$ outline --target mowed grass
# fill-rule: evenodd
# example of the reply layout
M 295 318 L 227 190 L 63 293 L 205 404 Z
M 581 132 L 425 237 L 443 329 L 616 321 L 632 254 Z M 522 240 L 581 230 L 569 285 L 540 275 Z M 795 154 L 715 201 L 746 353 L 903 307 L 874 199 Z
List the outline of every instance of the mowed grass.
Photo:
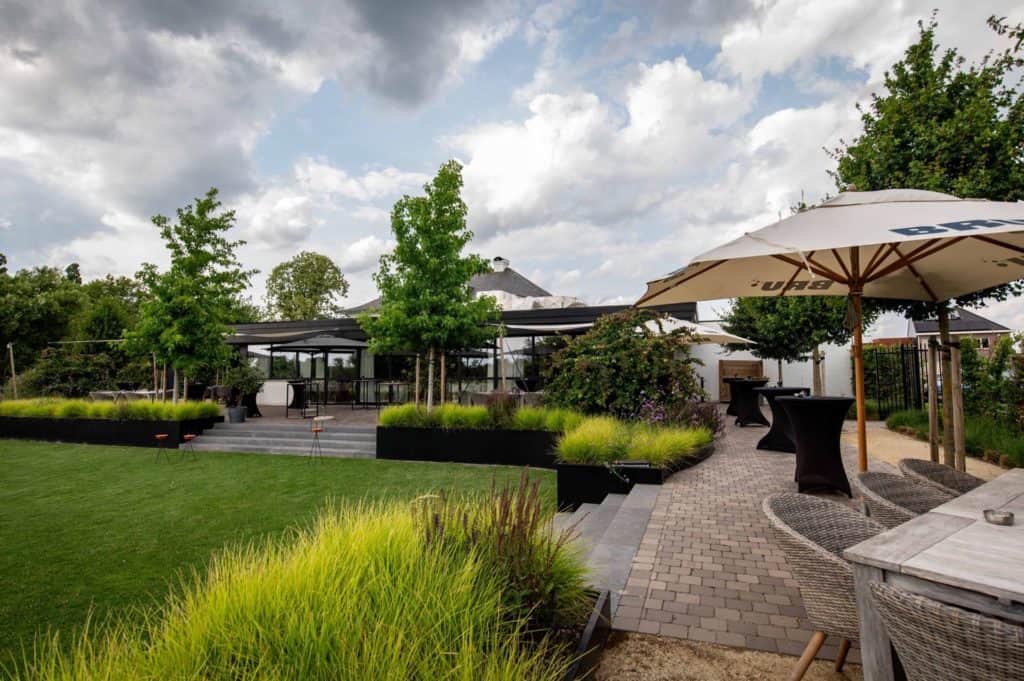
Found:
M 490 491 L 491 483 L 517 482 L 520 468 L 332 458 L 312 464 L 302 457 L 243 454 L 198 453 L 198 461 L 180 460 L 177 452 L 170 452 L 171 461 L 155 463 L 153 449 L 0 440 L 0 666 L 19 654 L 22 644 L 30 648 L 36 632 L 60 631 L 62 638 L 80 628 L 90 614 L 97 620 L 157 603 L 193 568 L 204 570 L 214 550 L 279 534 L 293 527 L 306 527 L 329 502 L 412 498 L 444 489 L 466 494 Z M 541 481 L 546 506 L 554 510 L 555 482 L 553 471 L 532 471 L 532 476 Z

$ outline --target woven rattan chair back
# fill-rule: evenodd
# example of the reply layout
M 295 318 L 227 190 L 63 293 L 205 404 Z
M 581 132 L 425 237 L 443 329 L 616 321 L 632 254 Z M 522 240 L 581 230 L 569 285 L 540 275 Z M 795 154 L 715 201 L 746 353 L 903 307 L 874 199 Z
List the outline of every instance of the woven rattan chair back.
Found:
M 985 483 L 985 481 L 967 473 L 958 471 L 952 467 L 928 460 L 920 459 L 904 459 L 899 462 L 899 469 L 904 475 L 916 481 L 931 485 L 948 494 L 956 496 L 970 491 Z
M 889 528 L 895 527 L 952 499 L 953 495 L 941 491 L 933 486 L 918 482 L 911 478 L 882 472 L 861 472 L 852 481 L 855 492 L 863 497 L 872 518 Z
M 871 585 L 872 596 L 893 644 L 899 656 L 909 681 L 1007 681 L 1024 679 L 1024 627 L 940 603 L 879 581 Z
M 849 507 L 836 502 L 802 494 L 784 493 L 770 496 L 763 501 L 763 510 L 769 521 L 774 539 L 785 555 L 788 563 L 798 581 L 807 614 L 814 629 L 855 641 L 860 635 L 855 601 L 852 568 L 842 556 L 842 551 L 883 531 L 884 527 Z

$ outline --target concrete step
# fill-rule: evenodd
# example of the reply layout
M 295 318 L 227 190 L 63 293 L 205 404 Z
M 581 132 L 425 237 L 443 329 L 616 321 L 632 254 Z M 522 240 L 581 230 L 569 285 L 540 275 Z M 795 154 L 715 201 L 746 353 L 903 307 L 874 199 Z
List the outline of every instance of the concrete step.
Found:
M 200 437 L 205 438 L 209 437 L 237 442 L 261 442 L 269 440 L 288 440 L 294 442 L 310 442 L 314 436 L 307 430 L 296 433 L 283 432 L 272 430 L 257 435 L 236 433 L 214 429 L 205 431 Z M 377 445 L 377 437 L 363 437 L 346 433 L 320 433 L 319 438 L 323 442 L 348 442 L 372 447 Z
M 312 447 L 312 438 L 307 435 L 301 438 L 263 438 L 259 439 L 218 435 L 213 433 L 195 438 L 194 443 L 212 447 L 218 446 L 257 447 L 263 449 L 273 449 L 279 447 Z M 376 450 L 375 443 L 363 441 L 353 441 L 341 439 L 334 440 L 321 438 L 320 442 L 323 449 L 343 449 L 373 454 Z
M 310 451 L 309 443 L 303 446 L 281 446 L 267 447 L 259 445 L 245 444 L 203 443 L 197 439 L 194 443 L 195 451 L 218 452 L 241 452 L 274 455 L 289 455 L 308 456 Z M 355 458 L 370 459 L 374 458 L 374 452 L 361 452 L 346 448 L 322 447 L 323 456 L 331 458 Z
M 603 533 L 587 556 L 587 560 L 592 586 L 601 589 L 607 589 L 611 592 L 613 613 L 618 604 L 619 593 L 625 588 L 634 558 L 639 548 L 653 512 L 661 487 L 656 485 L 635 485 L 618 507 L 614 515 L 607 524 Z
M 251 425 L 247 423 L 239 424 L 217 424 L 207 432 L 230 433 L 234 435 L 256 437 L 262 437 L 271 433 L 302 434 L 308 435 L 311 431 L 312 424 L 308 422 L 300 425 L 270 424 Z M 372 428 L 342 427 L 332 427 L 328 421 L 321 436 L 346 435 L 361 438 L 376 438 L 376 430 Z

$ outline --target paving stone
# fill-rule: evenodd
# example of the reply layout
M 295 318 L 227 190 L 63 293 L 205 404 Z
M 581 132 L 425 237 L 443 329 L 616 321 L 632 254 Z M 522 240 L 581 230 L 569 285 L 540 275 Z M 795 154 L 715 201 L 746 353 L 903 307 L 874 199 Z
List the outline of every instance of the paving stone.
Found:
M 624 539 L 630 531 L 643 533 L 641 543 L 633 558 L 622 600 L 613 622 L 616 629 L 643 631 L 673 637 L 799 656 L 811 635 L 797 582 L 780 549 L 773 542 L 760 505 L 764 497 L 775 492 L 794 491 L 793 457 L 754 449 L 765 429 L 735 427 L 729 418 L 724 434 L 716 442 L 716 453 L 700 464 L 675 474 L 662 487 L 648 486 L 630 504 L 648 508 L 650 516 L 645 529 L 627 524 L 620 529 Z M 856 451 L 843 445 L 844 461 L 851 476 L 855 470 Z M 830 639 L 818 656 L 824 658 L 834 657 L 837 644 Z M 860 657 L 855 648 L 849 656 L 851 662 Z

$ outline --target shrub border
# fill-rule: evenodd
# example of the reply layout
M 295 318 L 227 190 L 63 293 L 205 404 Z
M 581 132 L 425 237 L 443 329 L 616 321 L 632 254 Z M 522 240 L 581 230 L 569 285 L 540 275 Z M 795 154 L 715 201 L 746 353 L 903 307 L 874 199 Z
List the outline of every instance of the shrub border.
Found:
M 598 464 L 556 463 L 557 479 L 557 502 L 559 510 L 574 510 L 584 503 L 600 503 L 607 494 L 627 494 L 635 484 L 661 485 L 676 472 L 697 465 L 712 455 L 716 448 L 713 442 L 698 450 L 692 455 L 675 461 L 663 467 L 653 466 L 641 462 L 616 464 L 608 466 Z
M 165 432 L 169 437 L 162 446 L 175 449 L 183 442 L 185 434 L 199 434 L 224 420 L 223 416 L 171 421 L 159 420 L 119 420 L 72 418 L 48 418 L 0 416 L 0 437 L 8 438 L 77 443 L 155 447 L 161 446 L 154 437 Z
M 522 466 L 529 466 L 537 468 L 555 468 L 555 447 L 559 435 L 553 432 L 510 429 L 451 429 L 416 427 L 389 427 L 377 426 L 376 457 L 380 459 Z

